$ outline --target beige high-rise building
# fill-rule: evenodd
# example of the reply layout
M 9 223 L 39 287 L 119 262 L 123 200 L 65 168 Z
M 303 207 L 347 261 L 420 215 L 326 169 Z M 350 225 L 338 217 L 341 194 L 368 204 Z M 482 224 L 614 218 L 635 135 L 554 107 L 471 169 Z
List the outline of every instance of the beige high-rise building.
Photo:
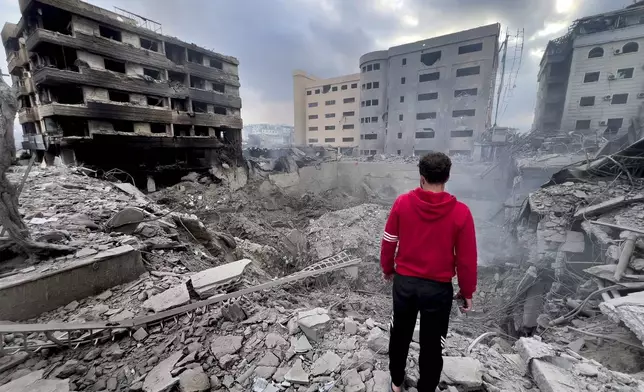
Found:
M 358 112 L 360 91 L 358 87 L 360 78 L 360 73 L 327 79 L 320 79 L 297 69 L 293 74 L 294 96 L 294 141 L 296 145 L 324 145 L 339 148 L 341 153 L 350 153 L 359 143 L 360 130 Z

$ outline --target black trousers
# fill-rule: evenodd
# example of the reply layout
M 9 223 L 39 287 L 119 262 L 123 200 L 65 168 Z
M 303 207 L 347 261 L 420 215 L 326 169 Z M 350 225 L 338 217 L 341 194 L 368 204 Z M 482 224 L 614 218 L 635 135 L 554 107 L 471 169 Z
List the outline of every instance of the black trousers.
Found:
M 439 282 L 413 277 L 404 276 L 396 274 L 393 281 L 393 318 L 390 326 L 389 367 L 393 384 L 399 387 L 403 384 L 409 348 L 413 335 L 418 313 L 421 315 L 420 328 L 420 343 L 419 370 L 420 377 L 417 388 L 419 392 L 434 392 L 439 383 L 443 365 L 442 352 L 448 329 L 449 319 L 453 297 L 453 288 L 451 283 Z

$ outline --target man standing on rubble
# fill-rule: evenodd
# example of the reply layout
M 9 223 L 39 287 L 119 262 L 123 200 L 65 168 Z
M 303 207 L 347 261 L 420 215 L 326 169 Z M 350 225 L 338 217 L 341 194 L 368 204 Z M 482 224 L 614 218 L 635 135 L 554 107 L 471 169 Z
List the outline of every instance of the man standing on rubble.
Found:
M 398 392 L 402 390 L 408 353 L 419 310 L 421 315 L 420 334 L 420 347 L 418 392 L 434 392 L 438 385 L 443 366 L 442 352 L 447 334 L 453 296 L 452 278 L 457 274 L 460 291 L 456 297 L 462 301 L 461 310 L 466 312 L 472 309 L 472 296 L 476 288 L 477 272 L 477 255 L 474 222 L 469 208 L 445 191 L 445 184 L 450 177 L 451 159 L 443 153 L 432 152 L 422 157 L 419 163 L 420 187 L 398 197 L 394 203 L 385 227 L 381 248 L 381 264 L 385 279 L 393 281 L 393 314 L 390 329 L 390 341 L 389 350 L 392 391 Z

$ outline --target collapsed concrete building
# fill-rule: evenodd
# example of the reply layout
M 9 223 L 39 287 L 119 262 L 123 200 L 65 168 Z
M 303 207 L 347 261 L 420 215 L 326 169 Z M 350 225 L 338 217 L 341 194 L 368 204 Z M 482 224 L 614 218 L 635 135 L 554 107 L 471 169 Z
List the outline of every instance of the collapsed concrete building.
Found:
M 23 147 L 49 160 L 58 155 L 66 162 L 78 162 L 110 169 L 116 167 L 136 175 L 152 176 L 162 170 L 172 172 L 210 167 L 214 161 L 233 162 L 241 157 L 241 100 L 239 94 L 238 60 L 163 34 L 158 23 L 125 11 L 122 15 L 76 0 L 19 0 L 22 19 L 17 24 L 5 23 L 1 34 L 7 57 L 8 69 L 20 100 L 19 120 L 24 134 Z

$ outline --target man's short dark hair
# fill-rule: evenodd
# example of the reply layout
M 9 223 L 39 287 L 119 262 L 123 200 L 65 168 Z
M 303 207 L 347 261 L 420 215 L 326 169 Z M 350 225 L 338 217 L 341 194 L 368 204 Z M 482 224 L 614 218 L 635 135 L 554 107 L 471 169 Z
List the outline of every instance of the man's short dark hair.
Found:
M 439 152 L 431 152 L 421 157 L 419 164 L 419 171 L 421 176 L 424 177 L 427 182 L 431 184 L 443 184 L 447 182 L 450 176 L 451 164 L 451 160 L 446 154 Z

